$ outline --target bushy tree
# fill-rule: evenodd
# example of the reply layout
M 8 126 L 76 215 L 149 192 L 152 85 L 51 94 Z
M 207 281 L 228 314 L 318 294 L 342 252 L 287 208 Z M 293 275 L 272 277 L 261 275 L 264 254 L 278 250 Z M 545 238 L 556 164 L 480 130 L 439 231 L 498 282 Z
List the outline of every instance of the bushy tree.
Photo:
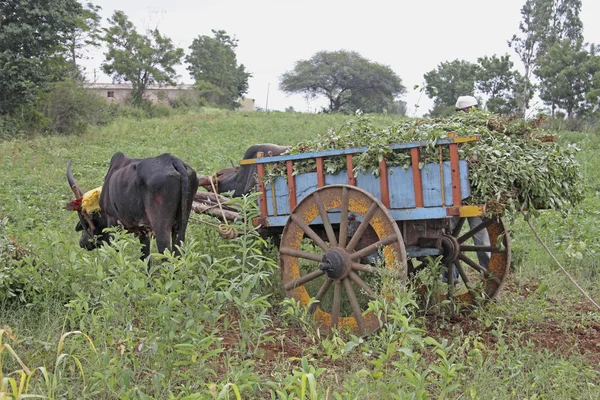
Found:
M 557 41 L 566 39 L 575 44 L 582 39 L 582 23 L 579 17 L 581 6 L 581 0 L 527 0 L 521 10 L 522 19 L 519 26 L 520 34 L 515 34 L 508 42 L 509 46 L 513 48 L 521 60 L 524 66 L 523 80 L 524 84 L 523 92 L 522 113 L 524 114 L 529 105 L 529 100 L 526 96 L 536 89 L 532 79 L 538 64 L 538 60 Z
M 24 104 L 33 103 L 39 92 L 45 89 L 50 82 L 62 76 L 63 72 L 58 68 L 65 65 L 62 61 L 61 52 L 67 40 L 67 34 L 71 32 L 82 12 L 82 5 L 75 0 L 5 0 L 0 2 L 0 114 L 7 114 Z
M 440 63 L 437 68 L 428 72 L 424 76 L 426 87 L 426 93 L 429 97 L 434 99 L 434 108 L 431 113 L 432 115 L 442 112 L 437 110 L 443 110 L 454 106 L 456 101 L 459 96 L 470 95 L 474 95 L 475 89 L 475 82 L 478 69 L 477 65 L 466 61 L 457 59 L 453 61 Z
M 359 109 L 365 112 L 382 112 L 394 107 L 394 100 L 405 92 L 401 79 L 387 66 L 370 61 L 354 51 L 341 50 L 332 52 L 324 51 L 318 52 L 310 59 L 296 62 L 293 70 L 285 73 L 281 76 L 279 86 L 281 90 L 287 93 L 301 93 L 311 98 L 325 96 L 329 102 L 326 112 L 345 112 L 352 113 Z
M 487 96 L 486 108 L 494 113 L 504 114 L 519 113 L 523 108 L 519 106 L 524 99 L 529 99 L 532 94 L 525 95 L 522 91 L 524 88 L 524 80 L 522 75 L 514 69 L 514 65 L 507 53 L 506 55 L 498 57 L 494 55 L 490 57 L 487 56 L 478 58 L 478 68 L 476 74 L 476 87 L 479 92 Z
M 238 41 L 230 36 L 223 30 L 212 30 L 214 37 L 204 35 L 194 39 L 190 48 L 191 52 L 186 58 L 190 75 L 196 80 L 196 87 L 202 97 L 214 104 L 232 108 L 239 107 L 238 99 L 248 92 L 248 80 L 252 75 L 245 68 L 243 64 L 238 65 L 237 58 L 235 51 Z
M 536 73 L 540 80 L 540 97 L 546 104 L 551 106 L 553 115 L 556 107 L 565 111 L 568 117 L 583 113 L 590 105 L 587 100 L 593 97 L 594 81 L 600 71 L 600 67 L 597 56 L 587 50 L 581 42 L 573 43 L 567 39 L 555 43 L 538 61 L 539 64 Z
M 130 82 L 132 86 L 132 97 L 133 103 L 138 105 L 142 103 L 144 92 L 148 85 L 156 83 L 161 84 L 175 85 L 177 76 L 174 67 L 180 63 L 183 56 L 183 49 L 175 47 L 170 38 L 164 36 L 156 29 L 147 30 L 147 35 L 139 34 L 133 25 L 122 11 L 116 11 L 109 20 L 110 27 L 104 29 L 105 33 L 102 38 L 106 43 L 108 48 L 105 61 L 102 66 L 103 71 L 112 77 L 117 82 Z

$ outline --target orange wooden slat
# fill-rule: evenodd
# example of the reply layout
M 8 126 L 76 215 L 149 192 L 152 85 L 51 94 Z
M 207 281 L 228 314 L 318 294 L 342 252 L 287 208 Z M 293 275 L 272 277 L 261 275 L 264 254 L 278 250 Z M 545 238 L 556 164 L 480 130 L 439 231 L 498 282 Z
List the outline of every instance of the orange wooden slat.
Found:
M 354 175 L 353 168 L 353 155 L 351 154 L 347 154 L 346 156 L 346 160 L 348 176 L 348 184 L 354 186 L 356 186 L 356 179 Z
M 260 206 L 259 210 L 260 210 L 261 217 L 267 217 L 267 199 L 264 182 L 263 177 L 264 179 L 265 173 L 265 164 L 257 164 L 258 185 L 258 189 L 260 193 Z M 261 158 L 265 155 L 261 152 L 257 153 L 257 158 Z
M 422 184 L 421 171 L 419 168 L 420 157 L 420 153 L 419 148 L 412 148 L 411 151 L 411 156 L 413 176 L 415 203 L 416 207 L 424 207 L 423 193 Z
M 297 204 L 296 191 L 295 181 L 295 177 L 293 174 L 293 161 L 289 159 L 286 163 L 287 176 L 288 186 L 288 194 L 290 210 L 290 214 L 294 210 Z
M 458 206 L 462 205 L 461 195 L 460 176 L 459 157 L 457 144 L 450 144 L 449 146 L 450 156 L 452 187 L 453 206 Z
M 323 157 L 317 157 L 316 160 L 317 171 L 317 175 L 318 187 L 320 188 L 324 186 L 325 186 L 324 164 L 324 162 Z
M 387 159 L 383 158 L 379 163 L 380 173 L 380 182 L 381 200 L 384 205 L 388 208 L 390 207 L 389 184 L 388 186 L 388 172 L 386 160 Z

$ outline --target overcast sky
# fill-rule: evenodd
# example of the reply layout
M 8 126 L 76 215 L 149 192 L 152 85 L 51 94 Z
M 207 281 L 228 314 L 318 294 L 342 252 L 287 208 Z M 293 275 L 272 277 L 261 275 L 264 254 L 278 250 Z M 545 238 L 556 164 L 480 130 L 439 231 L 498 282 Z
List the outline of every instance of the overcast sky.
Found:
M 316 112 L 326 103 L 323 99 L 307 101 L 302 95 L 287 95 L 278 89 L 280 74 L 293 69 L 295 61 L 309 59 L 318 51 L 353 50 L 372 61 L 387 65 L 400 76 L 408 91 L 402 100 L 408 101 L 408 116 L 421 115 L 431 107 L 432 101 L 412 86 L 423 84 L 423 74 L 435 68 L 441 62 L 459 59 L 475 62 L 478 57 L 509 53 L 516 66 L 520 69 L 521 64 L 513 50 L 508 47 L 507 40 L 519 31 L 520 12 L 525 0 L 444 0 L 396 1 L 314 0 L 295 1 L 277 0 L 96 0 L 102 8 L 103 24 L 117 10 L 122 10 L 141 32 L 156 27 L 187 53 L 193 39 L 201 35 L 212 36 L 211 29 L 221 29 L 238 39 L 237 58 L 251 74 L 247 97 L 255 99 L 257 107 L 283 111 L 287 106 L 293 106 L 296 111 Z M 584 25 L 584 35 L 587 42 L 600 44 L 600 0 L 582 0 L 581 18 Z M 83 62 L 89 80 L 93 80 L 95 68 L 97 82 L 111 82 L 110 78 L 99 71 L 106 50 L 102 49 L 89 54 L 92 58 Z M 178 66 L 180 83 L 193 83 L 185 66 Z

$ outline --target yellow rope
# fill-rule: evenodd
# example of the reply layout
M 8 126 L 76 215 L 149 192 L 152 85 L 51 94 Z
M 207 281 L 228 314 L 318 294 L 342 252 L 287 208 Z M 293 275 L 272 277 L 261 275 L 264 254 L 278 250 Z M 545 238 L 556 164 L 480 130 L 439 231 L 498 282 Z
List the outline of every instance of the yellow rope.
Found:
M 225 224 L 220 224 L 218 228 L 220 235 L 225 239 L 233 239 L 237 237 L 237 231 L 233 227 L 229 227 Z M 218 194 L 213 181 L 212 175 L 209 179 L 214 193 L 215 193 L 218 205 L 222 213 L 223 221 L 227 220 L 224 213 L 222 206 L 219 199 L 219 194 Z

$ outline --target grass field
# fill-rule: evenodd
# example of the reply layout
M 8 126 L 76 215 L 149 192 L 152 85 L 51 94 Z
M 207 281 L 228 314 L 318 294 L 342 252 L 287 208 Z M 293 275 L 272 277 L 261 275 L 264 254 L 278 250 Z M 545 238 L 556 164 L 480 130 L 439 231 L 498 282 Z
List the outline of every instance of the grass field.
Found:
M 74 228 L 78 217 L 63 208 L 72 195 L 65 178 L 66 163 L 72 158 L 73 174 L 84 191 L 100 186 L 112 154 L 119 150 L 132 157 L 150 157 L 167 151 L 183 159 L 200 174 L 212 173 L 240 159 L 248 145 L 259 143 L 292 144 L 343 124 L 348 116 L 283 113 L 229 113 L 214 111 L 147 120 L 120 119 L 108 126 L 94 128 L 83 136 L 45 137 L 0 143 L 0 343 L 9 345 L 0 348 L 0 394 L 34 394 L 50 398 L 135 399 L 208 399 L 212 398 L 335 399 L 600 399 L 600 315 L 558 269 L 519 215 L 507 217 L 511 230 L 513 253 L 510 278 L 499 300 L 471 314 L 443 314 L 423 316 L 415 306 L 416 295 L 400 290 L 393 302 L 383 302 L 389 316 L 384 330 L 364 338 L 320 335 L 305 312 L 285 298 L 277 269 L 277 251 L 264 245 L 256 233 L 225 242 L 212 227 L 191 221 L 181 259 L 167 257 L 149 267 L 139 259 L 140 249 L 134 237 L 117 231 L 114 245 L 90 252 L 80 249 Z M 584 202 L 567 215 L 544 210 L 532 223 L 566 269 L 592 297 L 600 301 L 600 135 L 559 132 L 559 142 L 576 144 L 588 187 Z M 242 200 L 244 213 L 256 213 L 253 198 Z M 389 124 L 393 117 L 379 116 L 376 121 Z

